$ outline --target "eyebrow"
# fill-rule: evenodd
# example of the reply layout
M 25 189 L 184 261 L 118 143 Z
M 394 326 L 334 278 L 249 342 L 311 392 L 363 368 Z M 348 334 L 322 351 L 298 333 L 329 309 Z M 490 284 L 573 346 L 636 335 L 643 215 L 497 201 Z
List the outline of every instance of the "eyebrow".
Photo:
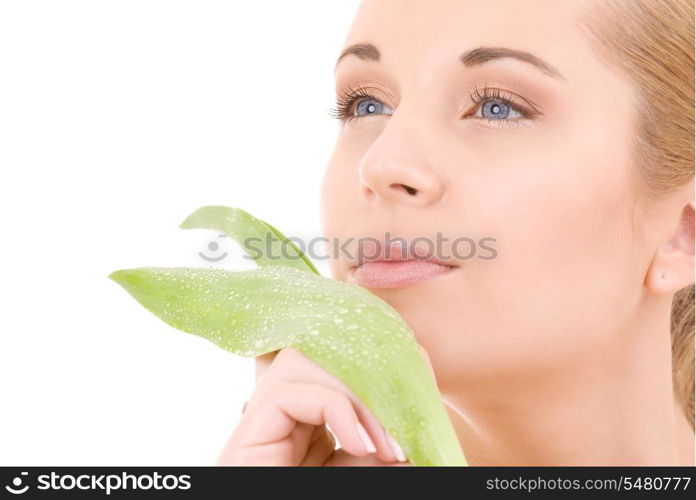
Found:
M 369 43 L 359 43 L 350 46 L 343 50 L 336 61 L 334 71 L 335 71 L 342 59 L 349 55 L 357 56 L 360 60 L 375 61 L 379 61 L 381 56 L 377 47 Z
M 482 46 L 470 50 L 463 53 L 459 58 L 460 62 L 468 67 L 477 66 L 496 59 L 509 58 L 515 59 L 532 65 L 547 75 L 563 81 L 567 81 L 565 77 L 554 67 L 540 58 L 528 52 L 502 47 L 486 47 Z M 362 60 L 379 62 L 381 56 L 379 51 L 376 46 L 370 43 L 360 43 L 349 46 L 342 51 L 335 64 L 335 70 L 342 59 L 349 55 L 353 55 Z

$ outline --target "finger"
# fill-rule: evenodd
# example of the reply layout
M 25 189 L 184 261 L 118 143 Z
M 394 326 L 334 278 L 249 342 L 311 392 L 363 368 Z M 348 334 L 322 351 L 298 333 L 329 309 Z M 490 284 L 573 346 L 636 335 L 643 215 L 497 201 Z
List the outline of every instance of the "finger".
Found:
M 401 449 L 394 439 L 389 434 L 379 421 L 362 402 L 357 402 L 356 409 L 360 419 L 364 424 L 368 434 L 376 447 L 376 455 L 382 462 L 397 462 L 405 458 Z
M 338 378 L 307 357 L 300 351 L 290 347 L 282 348 L 273 364 L 272 371 L 268 376 L 269 380 L 278 376 L 278 380 L 297 382 L 309 381 L 340 392 L 348 397 L 358 412 L 358 418 L 363 423 L 368 435 L 376 447 L 376 453 L 379 459 L 386 462 L 397 462 L 405 459 L 400 447 L 357 396 Z M 420 345 L 421 354 L 429 365 L 429 358 Z
M 350 391 L 350 396 L 355 406 L 360 419 L 364 423 L 370 437 L 375 444 L 377 448 L 376 454 L 379 459 L 385 462 L 406 462 L 406 458 L 404 452 L 396 441 L 366 406 Z M 435 373 L 429 355 L 423 346 L 418 344 L 419 351 L 427 365 L 433 378 L 435 378 Z
M 362 435 L 358 416 L 349 398 L 340 392 L 312 383 L 288 382 L 275 382 L 267 384 L 258 393 L 258 397 L 249 401 L 246 411 L 239 424 L 238 429 L 242 446 L 251 446 L 265 444 L 283 439 L 288 436 L 298 422 L 319 425 L 325 424 L 329 425 L 342 447 L 352 455 L 363 456 L 375 450 L 374 446 L 365 438 L 367 434 Z
M 376 454 L 379 459 L 385 462 L 395 462 L 408 464 L 404 452 L 396 441 L 364 404 L 358 401 L 356 407 L 361 420 L 365 422 L 370 436 L 376 444 L 378 449 Z M 429 355 L 423 346 L 418 344 L 419 351 L 427 365 L 433 378 L 435 378 L 435 373 Z
M 341 393 L 348 397 L 355 407 L 358 413 L 358 418 L 362 422 L 369 437 L 375 446 L 377 455 L 382 461 L 389 462 L 398 461 L 400 455 L 390 443 L 390 438 L 380 423 L 372 414 L 357 396 L 338 378 L 307 357 L 301 352 L 291 347 L 287 347 L 280 350 L 267 376 L 268 380 L 274 380 L 301 383 L 309 381 L 313 383 Z
M 295 426 L 290 435 L 290 439 L 292 443 L 293 456 L 294 458 L 293 463 L 300 464 L 306 456 L 309 450 L 313 440 L 316 440 L 315 430 L 323 426 L 315 426 L 311 424 L 296 422 Z
M 261 377 L 266 370 L 270 367 L 272 363 L 279 351 L 275 351 L 264 354 L 255 357 L 255 379 L 257 383 Z
M 396 441 L 366 406 L 353 393 L 349 391 L 349 395 L 355 406 L 361 421 L 364 422 L 369 435 L 375 444 L 377 448 L 376 454 L 379 459 L 385 462 L 406 462 L 406 458 L 404 452 Z M 423 346 L 418 344 L 419 351 L 430 371 L 431 375 L 435 378 L 435 373 L 429 355 Z
M 301 462 L 300 466 L 323 466 L 326 461 L 333 455 L 336 447 L 336 441 L 332 433 L 324 426 L 315 426 L 311 440 L 304 458 Z

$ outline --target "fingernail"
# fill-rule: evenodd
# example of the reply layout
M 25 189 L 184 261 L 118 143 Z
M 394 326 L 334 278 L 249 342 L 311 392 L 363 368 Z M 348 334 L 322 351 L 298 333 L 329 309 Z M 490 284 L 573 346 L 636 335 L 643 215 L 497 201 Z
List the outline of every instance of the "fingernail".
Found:
M 372 453 L 376 452 L 376 448 L 374 444 L 370 438 L 367 432 L 360 422 L 356 422 L 357 430 L 358 433 L 368 452 Z
M 390 434 L 385 430 L 385 434 L 387 441 L 396 455 L 398 461 L 403 462 L 407 460 L 402 450 L 398 444 Z

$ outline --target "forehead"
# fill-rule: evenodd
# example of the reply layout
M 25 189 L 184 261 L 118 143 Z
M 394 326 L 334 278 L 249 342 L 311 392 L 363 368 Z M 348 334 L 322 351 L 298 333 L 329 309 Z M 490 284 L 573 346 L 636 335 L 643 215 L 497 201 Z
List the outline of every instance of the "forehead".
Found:
M 410 68 L 417 74 L 459 65 L 459 56 L 464 52 L 480 46 L 504 47 L 528 52 L 546 61 L 567 77 L 600 64 L 577 25 L 577 19 L 585 10 L 588 0 L 363 0 L 354 17 L 343 47 L 358 43 L 372 43 L 380 50 L 380 64 L 395 71 L 405 71 Z

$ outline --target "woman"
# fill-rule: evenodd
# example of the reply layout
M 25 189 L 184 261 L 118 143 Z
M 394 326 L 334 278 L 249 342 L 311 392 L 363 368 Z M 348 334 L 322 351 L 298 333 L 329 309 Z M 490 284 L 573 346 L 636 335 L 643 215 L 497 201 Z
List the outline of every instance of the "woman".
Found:
M 694 235 L 693 141 L 694 127 L 693 4 L 687 0 L 439 1 L 364 0 L 355 16 L 335 73 L 341 129 L 322 184 L 322 223 L 326 238 L 402 237 L 406 241 L 441 236 L 493 242 L 494 251 L 462 256 L 445 242 L 439 262 L 378 260 L 361 262 L 342 254 L 331 260 L 332 277 L 365 286 L 396 308 L 410 325 L 430 362 L 465 454 L 471 465 L 694 465 L 693 363 Z M 217 463 L 224 465 L 408 465 L 401 451 L 365 406 L 339 381 L 292 348 L 257 358 L 257 386 Z

